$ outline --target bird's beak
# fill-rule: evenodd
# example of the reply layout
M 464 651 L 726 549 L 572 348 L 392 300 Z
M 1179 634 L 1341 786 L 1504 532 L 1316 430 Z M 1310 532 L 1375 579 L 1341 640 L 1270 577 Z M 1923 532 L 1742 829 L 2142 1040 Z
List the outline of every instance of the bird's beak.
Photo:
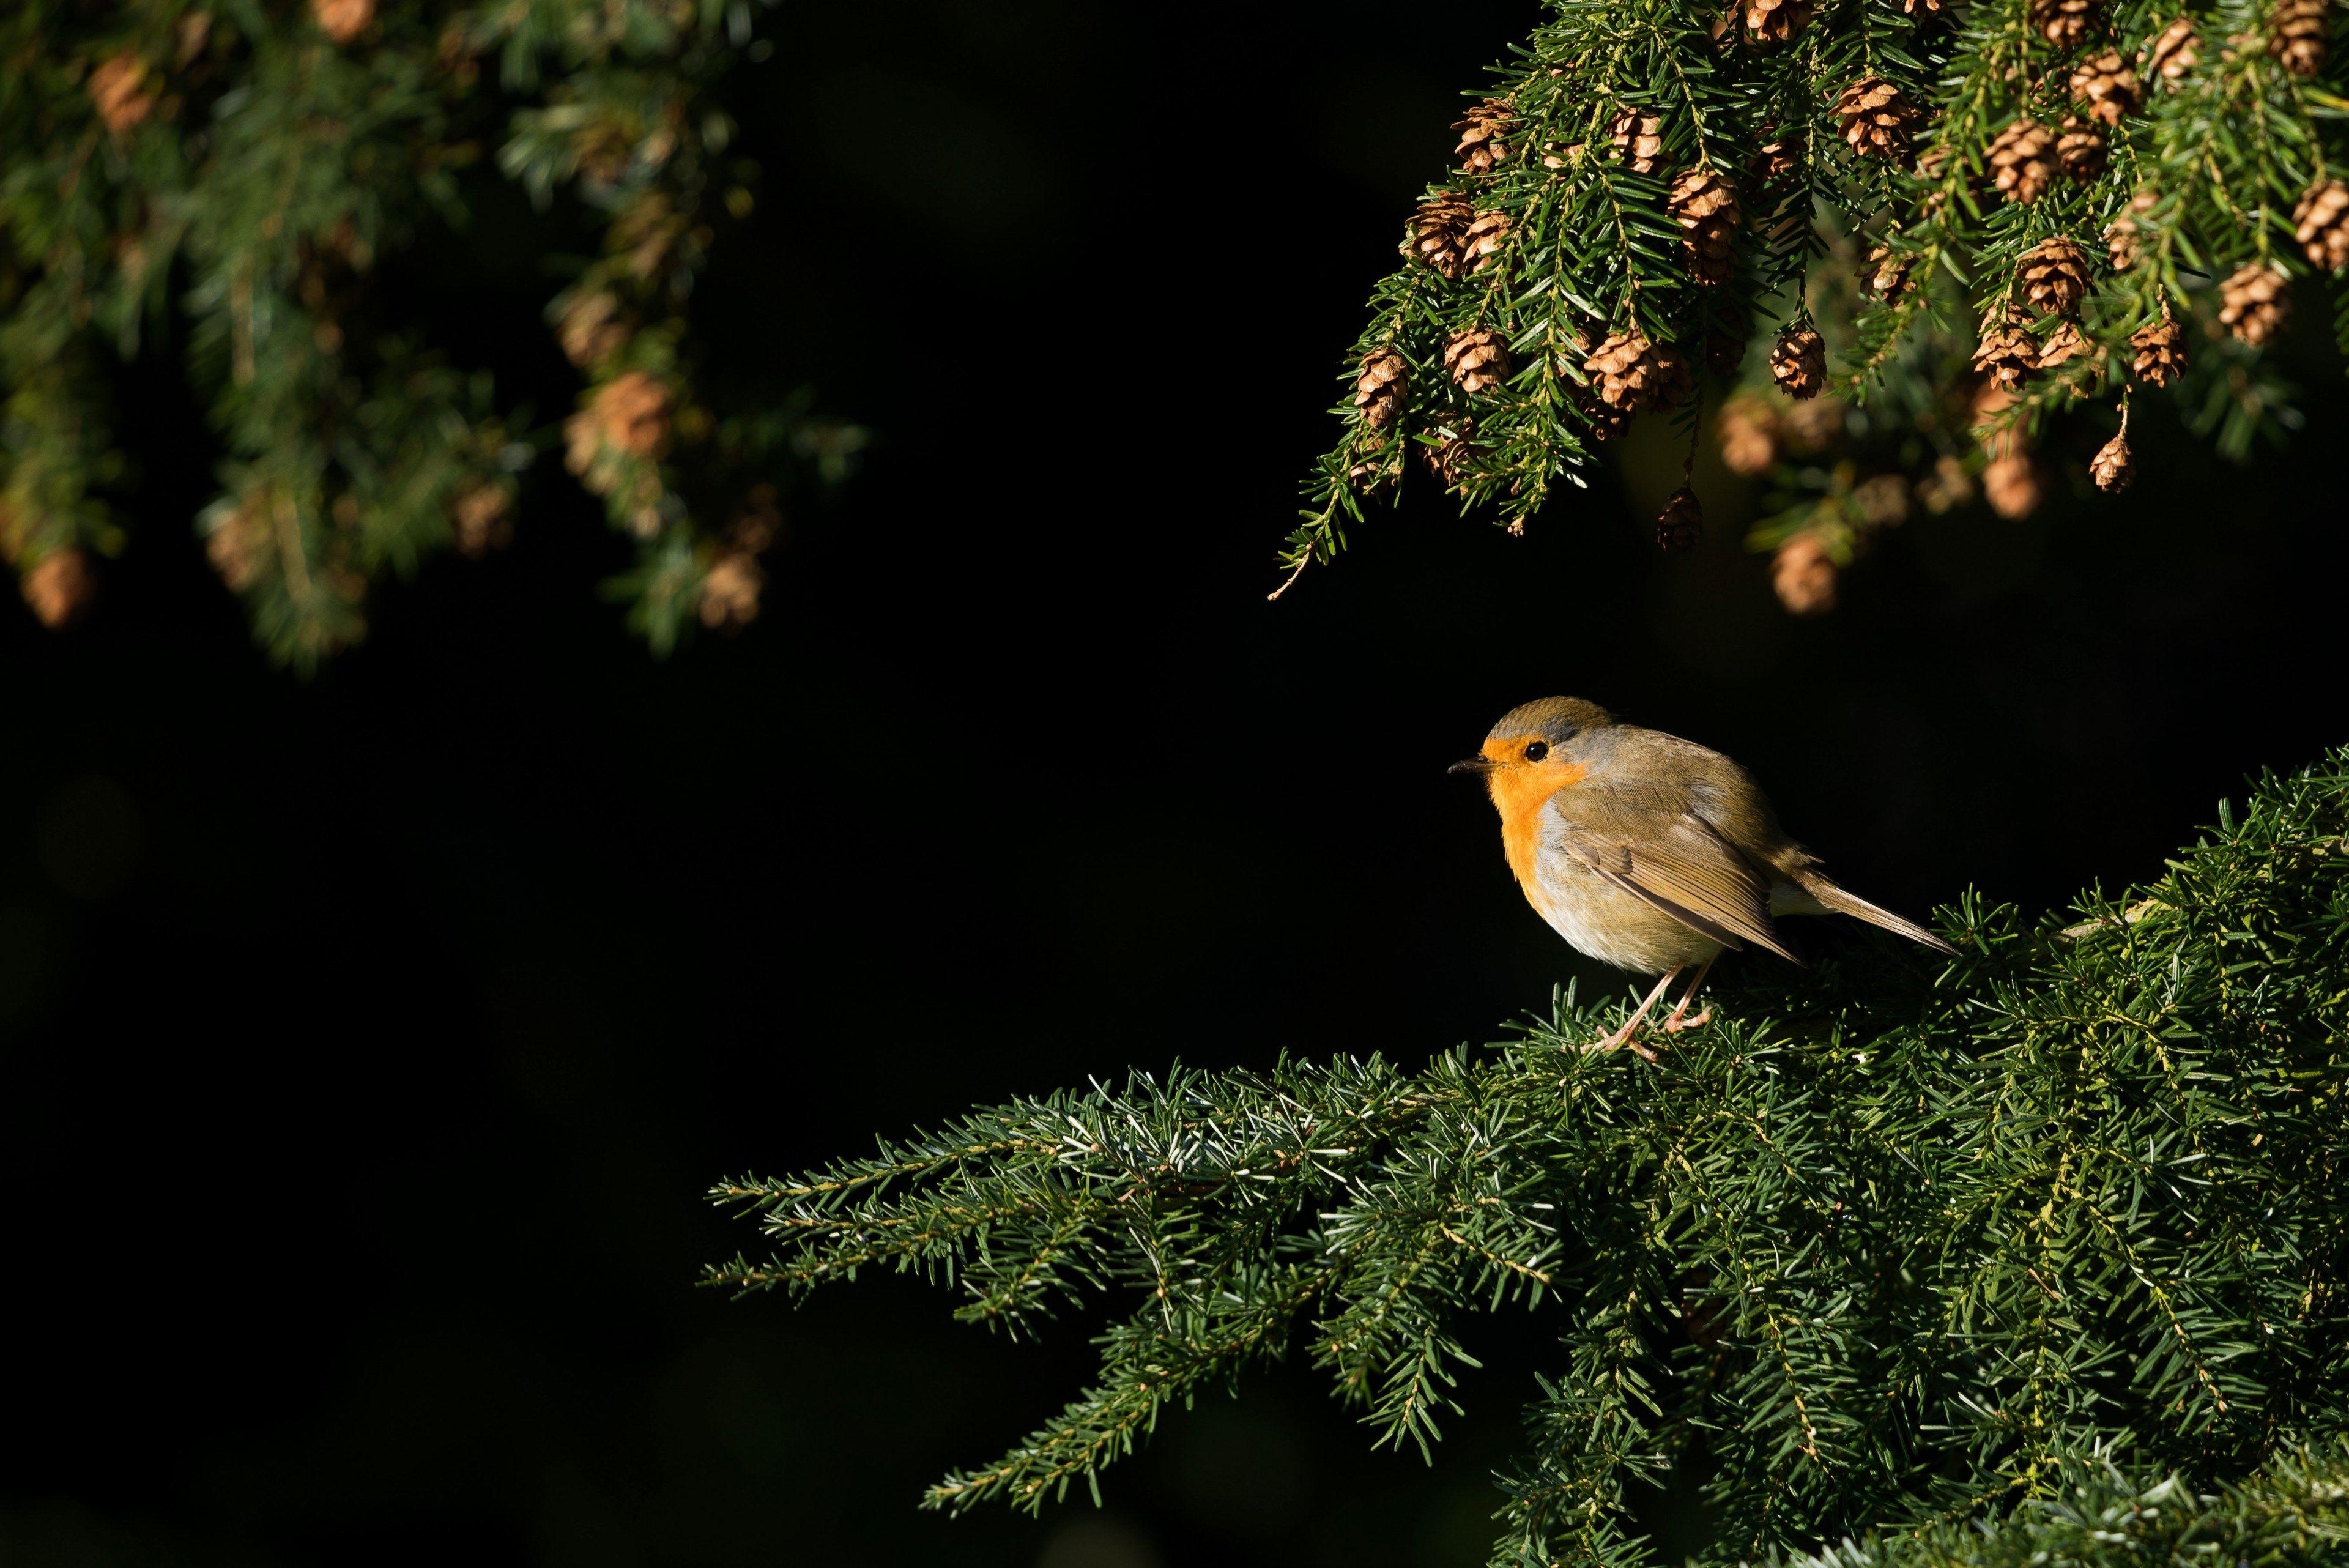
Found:
M 1482 754 L 1464 759 L 1452 764 L 1446 771 L 1451 774 L 1486 774 L 1495 770 L 1499 764 Z

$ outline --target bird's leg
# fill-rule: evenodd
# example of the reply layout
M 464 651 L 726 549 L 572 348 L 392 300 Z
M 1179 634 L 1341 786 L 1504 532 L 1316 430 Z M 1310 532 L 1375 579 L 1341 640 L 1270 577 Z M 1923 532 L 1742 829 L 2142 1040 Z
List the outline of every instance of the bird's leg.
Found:
M 1706 959 L 1677 1006 L 1661 1026 L 1666 1033 L 1672 1033 L 1701 1026 L 1710 1021 L 1711 1012 L 1709 1007 L 1692 1017 L 1684 1017 L 1687 1009 L 1697 994 L 1718 954 Z
M 1677 964 L 1665 973 L 1630 1017 L 1614 1033 L 1602 1041 L 1582 1048 L 1587 1052 L 1610 1051 L 1628 1045 L 1644 1059 L 1651 1063 L 1657 1060 L 1655 1053 L 1632 1039 L 1632 1035 L 1647 1014 L 1686 966 Z

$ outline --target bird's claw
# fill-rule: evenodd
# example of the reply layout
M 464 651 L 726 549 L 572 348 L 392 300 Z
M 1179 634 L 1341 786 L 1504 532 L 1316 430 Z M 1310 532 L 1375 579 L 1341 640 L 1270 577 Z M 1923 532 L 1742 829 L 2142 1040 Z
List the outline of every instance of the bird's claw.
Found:
M 1712 1020 L 1712 1010 L 1708 1007 L 1694 1014 L 1683 1017 L 1676 1013 L 1663 1022 L 1662 1028 L 1666 1033 L 1676 1033 L 1682 1031 L 1701 1027 Z

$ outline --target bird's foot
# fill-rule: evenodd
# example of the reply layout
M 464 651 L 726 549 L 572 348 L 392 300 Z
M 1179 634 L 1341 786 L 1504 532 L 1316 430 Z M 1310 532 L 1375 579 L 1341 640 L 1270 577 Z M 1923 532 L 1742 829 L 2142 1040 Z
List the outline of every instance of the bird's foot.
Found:
M 1635 1037 L 1640 1021 L 1637 1016 L 1605 1039 L 1581 1047 L 1586 1054 L 1607 1052 L 1627 1048 L 1651 1064 L 1660 1060 L 1655 1051 Z
M 1693 1014 L 1684 1016 L 1678 1011 L 1663 1022 L 1662 1028 L 1666 1033 L 1676 1033 L 1682 1031 L 1701 1027 L 1712 1020 L 1712 1010 L 1708 1007 Z

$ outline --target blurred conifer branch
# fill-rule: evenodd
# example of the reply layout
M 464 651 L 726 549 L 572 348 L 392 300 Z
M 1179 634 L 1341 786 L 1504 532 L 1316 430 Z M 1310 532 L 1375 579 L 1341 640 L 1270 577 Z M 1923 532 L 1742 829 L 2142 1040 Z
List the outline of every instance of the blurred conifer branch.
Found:
M 1979 479 L 1994 507 L 2012 515 L 2037 503 L 2033 437 L 2064 410 L 2168 388 L 2230 454 L 2296 417 L 2259 360 L 2290 319 L 2296 278 L 2349 267 L 2349 184 L 2344 184 L 2338 6 L 2321 0 L 1555 0 L 1459 126 L 1458 173 L 1427 191 L 1346 364 L 1341 440 L 1318 464 L 1282 560 L 1289 576 L 1336 555 L 1369 496 L 1393 493 L 1415 452 L 1465 507 L 1490 506 L 1513 533 L 1636 414 L 1666 410 L 1694 440 L 1702 371 L 1746 381 L 1755 408 L 1817 397 L 1891 406 L 1877 429 L 1940 406 L 1940 425 L 1878 472 L 1951 488 Z M 1833 569 L 1866 535 L 1822 514 L 1819 526 L 1765 528 L 1757 545 L 1800 545 L 1778 567 L 1789 607 L 1816 610 L 1832 600 Z M 1658 526 L 1665 548 L 1692 544 L 1702 522 L 1692 496 L 1676 496 Z M 2090 466 L 2100 487 L 2125 486 L 2131 464 L 2123 433 Z
M 2337 1532 L 2338 1478 L 2313 1481 L 2286 1461 L 2349 1433 L 2349 751 L 2294 777 L 2269 779 L 2147 888 L 2039 922 L 1969 899 L 1942 926 L 1966 954 L 1936 976 L 1889 943 L 1860 943 L 1806 971 L 1757 971 L 1651 1066 L 1627 1053 L 1585 1054 L 1620 1012 L 1562 997 L 1552 1016 L 1494 1048 L 1446 1052 L 1414 1072 L 1380 1060 L 1285 1061 L 1267 1073 L 1182 1070 L 1017 1102 L 799 1178 L 725 1182 L 713 1199 L 757 1217 L 777 1250 L 710 1270 L 714 1285 L 800 1294 L 872 1268 L 916 1272 L 960 1292 L 959 1317 L 1019 1335 L 1103 1297 L 1112 1307 L 1094 1384 L 995 1463 L 940 1480 L 928 1501 L 949 1510 L 999 1499 L 1032 1511 L 1132 1450 L 1164 1410 L 1302 1348 L 1382 1442 L 1430 1448 L 1461 1392 L 1471 1314 L 1538 1310 L 1557 1324 L 1562 1346 L 1529 1408 L 1523 1452 L 1506 1472 L 1498 1564 L 1645 1563 L 1630 1490 L 1692 1469 L 1718 1523 L 1703 1563 L 1753 1562 L 1878 1530 L 1886 1542 L 1829 1561 L 2023 1561 L 2076 1514 L 2184 1495 L 2114 1493 L 2111 1470 L 2204 1489 L 2261 1480 L 2193 1529 L 2270 1541 L 2290 1508 L 2319 1508 Z M 2137 1561 L 2128 1533 L 2086 1542 L 2080 1561 Z M 1990 1547 L 1936 1527 L 2008 1520 Z
M 148 336 L 185 343 L 186 372 L 219 434 L 221 493 L 199 522 L 213 566 L 247 603 L 257 634 L 279 659 L 306 668 L 362 635 L 370 586 L 447 547 L 479 556 L 510 536 L 518 476 L 543 439 L 479 371 L 455 363 L 380 286 L 388 265 L 431 223 L 464 224 L 462 171 L 488 151 L 542 211 L 565 203 L 600 232 L 602 251 L 548 306 L 551 327 L 588 383 L 564 431 L 568 466 L 637 542 L 638 566 L 615 587 L 655 649 L 669 648 L 691 623 L 733 627 L 755 616 L 782 487 L 823 448 L 844 459 L 859 433 L 811 421 L 799 403 L 721 419 L 696 396 L 687 300 L 719 223 L 748 212 L 754 168 L 727 153 L 731 124 L 715 96 L 722 73 L 754 46 L 750 0 L 504 0 L 481 6 L 348 0 L 147 0 L 96 5 L 31 0 L 0 20 L 0 548 L 41 619 L 63 625 L 89 602 L 96 561 L 128 543 L 114 506 L 128 468 L 107 395 L 109 359 L 132 361 Z

